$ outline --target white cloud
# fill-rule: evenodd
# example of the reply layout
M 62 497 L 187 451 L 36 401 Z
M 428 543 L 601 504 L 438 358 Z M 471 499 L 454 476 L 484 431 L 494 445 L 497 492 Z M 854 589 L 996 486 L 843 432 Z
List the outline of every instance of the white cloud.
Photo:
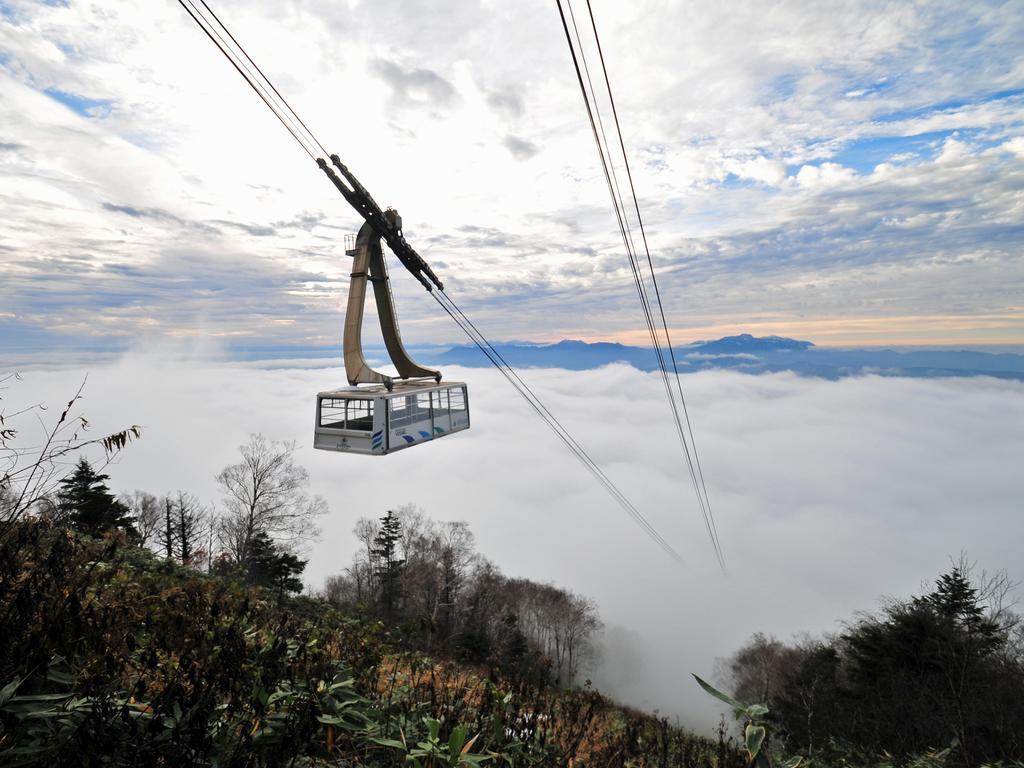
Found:
M 1003 144 L 1002 148 L 1012 153 L 1018 157 L 1024 159 L 1024 137 L 1019 136 L 1011 139 Z
M 962 160 L 971 154 L 968 146 L 963 142 L 951 137 L 946 139 L 938 156 L 936 162 L 941 164 L 954 163 Z
M 777 160 L 773 160 L 763 156 L 759 156 L 735 165 L 733 171 L 740 178 L 750 179 L 771 185 L 779 185 L 786 177 L 786 169 L 785 164 Z
M 314 393 L 341 383 L 340 369 L 261 369 L 181 356 L 155 347 L 108 365 L 92 365 L 83 405 L 97 432 L 135 422 L 145 425 L 144 435 L 110 471 L 114 488 L 160 493 L 184 487 L 208 501 L 217 499 L 214 476 L 252 431 L 300 442 L 299 459 L 311 472 L 313 488 L 331 503 L 321 542 L 310 551 L 309 577 L 314 583 L 347 565 L 356 545 L 350 533 L 355 519 L 413 501 L 437 518 L 467 520 L 483 552 L 508 573 L 560 584 L 596 598 L 612 631 L 607 670 L 595 678 L 631 702 L 709 729 L 718 717 L 712 704 L 693 686 L 689 672 L 711 674 L 715 658 L 730 654 L 755 630 L 787 637 L 798 631 L 833 631 L 856 610 L 872 608 L 882 594 L 907 595 L 944 569 L 962 548 L 988 569 L 1006 567 L 1019 579 L 1024 483 L 1017 466 L 1024 447 L 1024 384 L 990 379 L 928 380 L 864 378 L 830 382 L 783 375 L 751 376 L 717 371 L 683 377 L 704 472 L 730 572 L 718 574 L 670 425 L 658 377 L 620 366 L 582 373 L 530 369 L 523 376 L 687 561 L 681 569 L 661 553 L 562 448 L 495 371 L 446 370 L 469 383 L 474 427 L 468 432 L 381 459 L 316 452 L 310 449 Z M 79 383 L 83 370 L 27 371 L 21 391 L 57 404 Z
M 837 163 L 826 162 L 817 166 L 811 165 L 804 165 L 796 175 L 797 183 L 805 187 L 829 187 L 841 185 L 852 181 L 856 176 L 856 172 Z

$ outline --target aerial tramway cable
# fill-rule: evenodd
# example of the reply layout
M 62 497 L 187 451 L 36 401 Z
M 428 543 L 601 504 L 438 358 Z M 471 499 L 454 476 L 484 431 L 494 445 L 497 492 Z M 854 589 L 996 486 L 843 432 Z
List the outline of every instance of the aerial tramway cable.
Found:
M 500 353 L 438 283 L 436 292 L 425 281 L 421 280 L 436 301 L 485 356 L 502 374 L 535 412 L 653 542 L 681 564 L 682 558 L 597 464 Z M 177 0 L 310 157 L 323 169 L 327 161 L 317 156 L 318 147 L 326 155 L 327 151 L 304 122 L 204 0 L 197 0 L 208 13 L 204 14 L 194 0 Z M 331 155 L 350 183 L 355 181 L 335 157 Z M 360 213 L 366 217 L 366 212 L 359 208 Z M 233 49 L 227 39 L 239 50 Z
M 433 297 L 527 402 L 538 415 L 595 478 L 646 533 L 671 557 L 682 564 L 682 557 L 660 534 L 607 476 L 590 456 L 528 386 L 494 346 L 479 332 L 469 319 L 443 291 Z M 442 294 L 450 307 L 441 298 Z
M 230 51 L 230 46 L 217 29 L 218 24 L 234 42 L 233 37 L 224 25 L 217 20 L 217 25 L 212 24 L 202 13 L 192 0 L 177 0 L 180 4 L 232 65 L 310 157 L 315 161 L 317 156 L 314 150 L 319 143 L 314 140 L 310 142 L 312 134 L 305 128 L 308 138 L 301 137 L 298 128 L 293 121 L 280 111 L 280 104 L 272 104 L 274 98 L 258 80 L 249 66 Z M 207 3 L 200 1 L 208 9 Z M 292 112 L 297 120 L 297 115 Z
M 693 451 L 701 486 L 708 511 L 714 537 L 721 555 L 720 541 L 711 508 L 695 439 L 681 383 L 679 371 L 664 310 L 655 270 L 648 243 L 630 166 L 628 155 L 626 151 L 617 109 L 607 69 L 592 7 L 591 0 L 586 1 L 603 74 L 606 84 L 618 138 L 639 227 L 666 338 L 666 343 L 670 355 L 679 395 Z
M 642 309 L 657 359 L 678 436 L 705 524 L 717 557 L 723 570 L 725 565 L 700 466 L 694 442 L 694 457 L 690 454 L 677 406 L 669 383 L 665 357 L 654 321 L 652 301 L 648 295 L 635 250 L 634 242 L 611 152 L 585 52 L 570 0 L 566 1 L 576 40 L 576 46 L 573 45 L 562 4 L 558 2 L 559 11 L 596 144 L 617 220 L 640 300 Z M 648 250 L 648 263 L 655 286 L 655 297 L 658 303 L 663 327 L 673 364 L 678 389 L 692 442 L 692 433 L 670 337 L 652 263 Z M 606 68 L 601 61 L 606 78 L 604 82 L 611 100 L 612 96 Z M 619 141 L 623 151 L 623 161 L 628 163 L 620 130 Z M 591 8 L 592 26 L 596 29 Z M 627 174 L 632 188 L 632 176 Z
M 200 0 L 202 5 L 216 22 L 225 32 L 272 91 L 294 117 L 312 140 L 327 157 L 330 153 L 319 141 L 305 123 L 292 108 L 290 104 L 267 77 L 241 44 L 237 40 L 207 3 L 206 0 Z
M 571 0 L 555 0 L 572 59 L 611 199 L 616 219 L 634 278 L 646 324 L 652 341 L 673 419 L 705 525 L 720 566 L 725 570 L 725 563 L 701 467 L 665 313 L 647 240 L 613 94 L 590 0 L 587 5 L 609 100 L 620 147 L 654 290 L 653 300 L 648 294 L 636 250 L 628 217 L 598 101 Z M 669 380 L 666 358 L 670 358 L 685 424 L 685 430 Z M 653 305 L 657 303 L 662 329 L 656 328 Z M 662 349 L 659 330 L 664 333 L 668 356 Z M 568 29 L 571 20 L 573 33 Z M 564 8 L 569 10 L 568 20 Z M 689 445 L 693 447 L 692 457 Z

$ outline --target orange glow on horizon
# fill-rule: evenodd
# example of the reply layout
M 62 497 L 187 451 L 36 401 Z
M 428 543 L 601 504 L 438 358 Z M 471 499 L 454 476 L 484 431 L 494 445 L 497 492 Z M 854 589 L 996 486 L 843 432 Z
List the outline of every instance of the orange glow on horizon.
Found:
M 897 345 L 902 346 L 999 345 L 1024 345 L 1024 308 L 1011 307 L 1002 312 L 983 315 L 920 315 L 823 319 L 797 319 L 780 315 L 777 319 L 759 319 L 746 322 L 711 323 L 706 325 L 671 328 L 672 341 L 675 346 L 744 333 L 760 336 L 776 335 L 810 341 L 821 347 Z M 571 337 L 590 342 L 603 341 L 646 347 L 651 343 L 648 330 L 633 329 L 609 334 L 579 333 Z

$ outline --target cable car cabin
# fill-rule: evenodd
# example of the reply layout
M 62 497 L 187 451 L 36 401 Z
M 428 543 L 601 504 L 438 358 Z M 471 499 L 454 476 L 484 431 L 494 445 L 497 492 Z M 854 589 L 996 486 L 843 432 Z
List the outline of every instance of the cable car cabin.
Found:
M 317 399 L 314 447 L 318 449 L 372 455 L 383 455 L 433 440 L 470 427 L 467 386 L 460 382 L 433 383 L 415 382 L 404 383 L 396 382 L 390 392 L 382 385 L 361 388 L 351 387 L 319 393 Z

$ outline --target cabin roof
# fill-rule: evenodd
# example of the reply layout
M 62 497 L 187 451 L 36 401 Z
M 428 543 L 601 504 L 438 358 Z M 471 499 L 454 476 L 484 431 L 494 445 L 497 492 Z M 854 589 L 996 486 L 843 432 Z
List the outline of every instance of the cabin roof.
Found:
M 444 381 L 437 383 L 432 380 L 422 381 L 404 381 L 396 380 L 390 393 L 383 384 L 341 387 L 337 389 L 319 392 L 318 397 L 322 398 L 331 397 L 347 399 L 372 399 L 383 397 L 405 396 L 447 389 L 459 386 L 465 387 L 465 382 L 453 381 Z

